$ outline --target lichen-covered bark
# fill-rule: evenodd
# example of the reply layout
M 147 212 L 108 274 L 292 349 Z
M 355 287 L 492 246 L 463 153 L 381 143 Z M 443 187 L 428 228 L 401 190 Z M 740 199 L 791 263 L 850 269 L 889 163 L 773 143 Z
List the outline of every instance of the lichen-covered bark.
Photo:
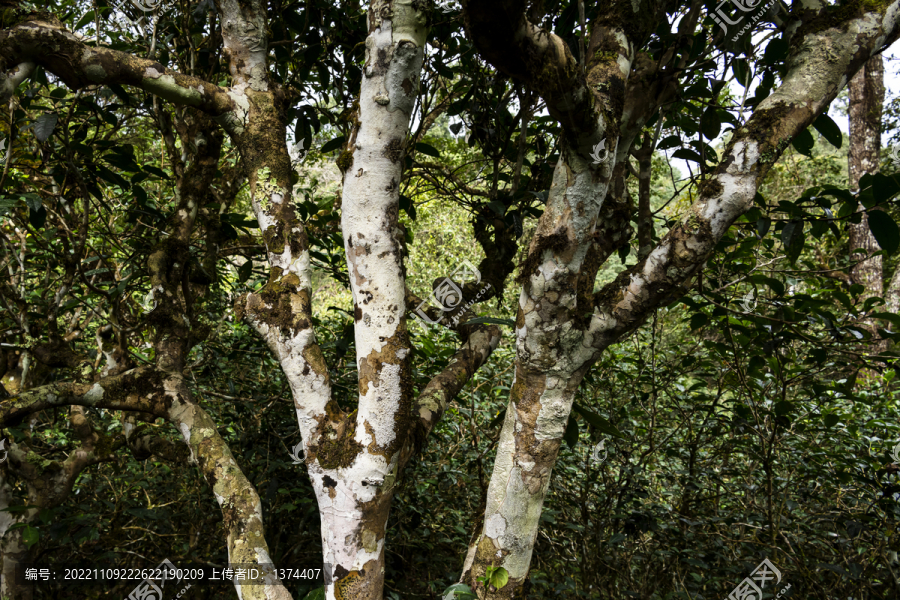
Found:
M 189 246 L 201 206 L 209 197 L 209 187 L 216 173 L 221 145 L 221 134 L 207 115 L 197 114 L 179 118 L 173 123 L 184 147 L 192 147 L 191 160 L 186 165 L 176 160 L 176 206 L 166 225 L 167 235 L 155 247 L 148 260 L 153 308 L 147 320 L 153 327 L 153 344 L 156 350 L 157 377 L 166 418 L 181 434 L 190 452 L 189 461 L 198 465 L 222 510 L 229 559 L 231 563 L 267 565 L 271 564 L 262 517 L 261 503 L 256 490 L 244 474 L 208 413 L 194 401 L 183 376 L 186 357 L 192 346 L 207 334 L 195 324 L 193 310 L 195 299 L 206 289 L 204 284 L 185 285 L 193 278 Z M 266 585 L 244 585 L 235 580 L 238 596 L 245 600 L 288 600 L 291 596 L 271 571 L 265 571 Z M 251 137 L 258 131 L 254 125 L 248 124 L 238 138 Z M 265 105 L 272 97 L 263 95 L 259 103 Z
M 200 79 L 175 72 L 155 61 L 137 57 L 118 51 L 86 44 L 74 34 L 63 28 L 55 18 L 41 20 L 36 16 L 35 20 L 23 22 L 9 29 L 0 31 L 0 72 L 6 73 L 15 67 L 17 71 L 0 79 L 0 101 L 6 101 L 12 93 L 17 81 L 21 81 L 30 71 L 29 65 L 38 65 L 57 76 L 70 88 L 76 90 L 89 85 L 114 83 L 134 86 L 155 94 L 174 103 L 196 107 L 221 120 L 223 124 L 232 123 L 234 107 L 228 91 Z
M 412 392 L 409 361 L 410 347 L 406 326 L 405 285 L 399 216 L 399 186 L 410 119 L 418 92 L 426 38 L 426 4 L 409 0 L 374 0 L 369 7 L 369 31 L 356 125 L 350 136 L 343 163 L 342 228 L 354 305 L 356 354 L 359 377 L 359 404 L 354 420 L 346 422 L 339 458 L 320 459 L 310 470 L 320 509 L 325 562 L 333 565 L 333 584 L 326 587 L 327 598 L 381 599 L 384 574 L 385 528 L 399 466 L 400 450 L 409 433 Z
M 445 369 L 430 381 L 415 400 L 413 411 L 412 435 L 407 439 L 401 452 L 400 461 L 401 467 L 424 446 L 427 437 L 442 416 L 449 403 L 485 362 L 500 342 L 500 331 L 497 326 L 464 326 L 466 337 L 464 344 L 450 360 Z
M 653 30 L 656 20 L 639 14 L 639 2 L 629 18 L 628 3 L 619 3 L 597 22 L 610 29 L 591 56 L 588 79 L 603 108 L 598 127 L 585 111 L 555 112 L 560 106 L 571 108 L 578 104 L 548 102 L 548 110 L 571 120 L 559 122 L 566 133 L 547 206 L 522 270 L 523 286 L 516 326 L 517 348 L 516 374 L 489 489 L 482 532 L 470 547 L 462 578 L 475 588 L 480 598 L 513 598 L 521 595 L 537 530 L 542 503 L 578 383 L 602 350 L 636 328 L 657 308 L 679 297 L 733 221 L 749 209 L 759 182 L 793 137 L 811 123 L 875 49 L 897 36 L 897 5 L 850 13 L 836 28 L 808 29 L 793 50 L 782 86 L 761 103 L 749 122 L 735 133 L 716 172 L 703 185 L 689 215 L 637 264 L 587 301 L 572 292 L 580 275 L 592 280 L 596 270 L 588 238 L 596 232 L 621 233 L 626 227 L 595 224 L 605 190 L 586 177 L 581 143 L 568 144 L 569 132 L 613 132 L 633 139 L 652 102 L 622 110 L 623 93 L 634 57 L 629 54 L 641 31 Z M 467 27 L 484 56 L 514 76 L 522 77 L 548 98 L 559 98 L 562 93 L 539 76 L 545 70 L 525 67 L 527 58 L 541 54 L 533 51 L 504 64 L 500 45 L 526 46 L 530 33 L 524 22 L 522 3 L 507 0 L 487 5 L 468 3 Z M 502 590 L 489 591 L 475 581 L 490 566 L 504 566 L 511 580 Z M 563 86 L 579 91 L 578 77 L 560 78 Z M 539 33 L 544 47 L 553 47 L 552 35 Z M 618 139 L 626 152 L 633 141 Z M 620 68 L 618 74 L 609 62 L 610 57 Z M 616 42 L 617 50 L 602 45 Z M 627 135 L 619 126 L 627 123 Z
M 601 350 L 635 328 L 656 308 L 676 299 L 685 285 L 702 267 L 717 242 L 738 217 L 749 209 L 759 183 L 795 135 L 810 125 L 872 53 L 899 35 L 897 2 L 877 10 L 803 37 L 803 43 L 794 48 L 788 60 L 789 69 L 781 85 L 760 104 L 746 124 L 735 132 L 717 169 L 700 188 L 700 195 L 685 218 L 664 237 L 650 255 L 595 295 L 596 306 L 591 327 L 592 345 Z M 820 52 L 823 47 L 831 48 L 829 53 Z
M 190 453 L 190 461 L 198 465 L 222 509 L 230 560 L 237 564 L 272 564 L 265 539 L 260 500 L 253 486 L 244 475 L 208 413 L 193 400 L 181 374 L 166 373 L 149 366 L 136 369 L 89 384 L 58 383 L 33 389 L 13 397 L 0 404 L 0 427 L 15 424 L 28 415 L 48 407 L 75 405 L 147 413 L 164 418 L 180 432 Z M 61 502 L 81 468 L 106 457 L 125 443 L 124 439 L 101 443 L 94 441 L 97 451 L 85 446 L 73 452 L 62 466 L 22 452 L 11 451 L 10 463 L 17 468 L 34 470 L 31 480 L 47 480 L 40 488 L 50 494 L 48 502 Z M 274 575 L 269 575 L 268 585 L 245 586 L 239 591 L 246 600 L 288 600 L 291 596 Z M 40 506 L 37 498 L 30 498 L 28 503 Z M 148 447 L 163 447 L 157 443 L 148 442 Z
M 482 531 L 469 547 L 462 578 L 482 597 L 511 598 L 520 590 L 527 573 L 543 500 L 577 387 L 596 354 L 581 332 L 589 321 L 593 276 L 610 251 L 624 243 L 628 219 L 621 194 L 606 213 L 610 222 L 597 225 L 612 177 L 624 174 L 614 160 L 623 112 L 626 84 L 633 63 L 636 42 L 617 25 L 605 23 L 592 35 L 586 78 L 561 38 L 538 29 L 526 20 L 524 3 L 510 0 L 498 3 L 465 3 L 467 28 L 484 56 L 498 67 L 536 89 L 546 101 L 551 115 L 558 119 L 563 129 L 560 158 L 555 170 L 548 200 L 520 273 L 521 292 L 516 327 L 517 350 L 516 375 L 489 489 Z M 491 566 L 504 566 L 511 579 L 502 590 L 492 592 L 476 581 Z M 520 52 L 509 52 L 510 45 Z

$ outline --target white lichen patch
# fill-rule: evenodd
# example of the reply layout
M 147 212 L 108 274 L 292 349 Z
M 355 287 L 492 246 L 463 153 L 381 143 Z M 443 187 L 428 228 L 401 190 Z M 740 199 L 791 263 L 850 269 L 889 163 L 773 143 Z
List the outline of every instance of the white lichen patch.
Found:
M 539 441 L 560 439 L 565 431 L 574 396 L 562 387 L 555 389 L 546 389 L 539 399 L 541 406 L 535 423 L 534 432 L 535 439 Z
M 516 404 L 511 402 L 507 409 L 503 426 L 498 444 L 494 470 L 487 493 L 485 513 L 487 520 L 492 515 L 497 513 L 504 500 L 506 492 L 506 486 L 514 465 L 515 449 L 514 429 L 516 424 Z
M 494 514 L 485 521 L 484 534 L 488 537 L 494 539 L 498 539 L 505 534 L 507 526 L 506 518 L 499 514 Z
M 396 437 L 396 425 L 395 418 L 399 410 L 402 393 L 401 386 L 401 365 L 384 364 L 377 382 L 371 382 L 365 396 L 360 397 L 357 419 L 356 440 L 365 445 L 366 438 L 370 437 L 366 430 L 366 424 L 373 431 L 376 445 L 383 448 L 388 446 Z
M 95 383 L 88 392 L 84 394 L 84 399 L 93 402 L 99 402 L 103 398 L 105 391 L 99 383 Z

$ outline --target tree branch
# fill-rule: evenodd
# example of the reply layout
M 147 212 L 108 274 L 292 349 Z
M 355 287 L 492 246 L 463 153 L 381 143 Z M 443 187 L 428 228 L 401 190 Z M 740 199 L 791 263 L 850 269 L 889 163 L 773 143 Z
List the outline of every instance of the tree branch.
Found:
M 0 71 L 5 72 L 13 65 L 32 63 L 43 67 L 61 79 L 69 88 L 76 90 L 92 85 L 120 84 L 137 87 L 174 103 L 198 108 L 213 117 L 231 133 L 239 126 L 238 107 L 226 90 L 198 78 L 175 72 L 157 62 L 107 48 L 90 46 L 56 22 L 34 20 L 21 23 L 0 33 Z M 18 74 L 0 83 L 0 101 L 6 101 L 14 90 L 14 80 L 23 78 L 28 66 L 20 68 Z

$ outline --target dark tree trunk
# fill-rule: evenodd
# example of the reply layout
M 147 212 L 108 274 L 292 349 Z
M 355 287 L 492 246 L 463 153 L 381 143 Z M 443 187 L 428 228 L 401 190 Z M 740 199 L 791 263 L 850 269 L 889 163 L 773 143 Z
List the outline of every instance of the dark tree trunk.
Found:
M 876 173 L 879 164 L 880 134 L 884 96 L 883 69 L 882 57 L 878 55 L 870 59 L 863 68 L 851 79 L 849 87 L 849 176 L 851 188 L 858 188 L 860 178 L 867 173 Z M 876 256 L 861 261 L 851 269 L 851 278 L 854 283 L 864 285 L 866 289 L 864 297 L 881 296 L 883 292 L 882 256 Z M 864 259 L 880 249 L 869 228 L 867 217 L 864 212 L 861 223 L 850 225 L 850 250 L 863 249 L 865 254 L 850 255 L 853 260 Z

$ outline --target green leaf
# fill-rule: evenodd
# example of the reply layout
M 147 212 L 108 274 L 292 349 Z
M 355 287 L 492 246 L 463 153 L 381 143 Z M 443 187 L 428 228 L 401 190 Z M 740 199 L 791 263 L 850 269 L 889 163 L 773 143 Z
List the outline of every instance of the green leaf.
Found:
M 415 205 L 411 199 L 405 195 L 401 194 L 399 200 L 399 208 L 405 212 L 414 222 L 417 218 Z
M 783 416 L 788 414 L 792 412 L 795 408 L 793 403 L 786 401 L 781 401 L 776 403 L 774 408 L 776 416 Z
M 92 10 L 85 13 L 83 17 L 75 24 L 74 30 L 81 29 L 85 25 L 93 21 L 94 19 L 94 11 Z
M 702 163 L 702 159 L 698 153 L 692 150 L 685 148 L 683 148 L 676 151 L 672 154 L 672 157 L 699 163 Z
M 488 583 L 498 590 L 503 588 L 508 583 L 509 577 L 508 573 L 505 568 L 499 567 L 492 572 L 488 580 Z
M 34 211 L 34 210 L 29 211 L 29 222 L 35 229 L 39 229 L 43 227 L 45 223 L 47 215 L 46 209 L 41 205 L 38 210 Z
M 839 422 L 840 418 L 835 413 L 830 413 L 825 415 L 824 414 L 823 422 L 825 426 L 830 428 L 835 426 Z
M 423 142 L 415 143 L 415 149 L 419 152 L 436 158 L 440 158 L 440 154 L 438 150 L 429 144 Z
M 753 281 L 764 284 L 776 293 L 775 294 L 779 296 L 783 296 L 786 288 L 782 282 L 776 279 L 764 276 L 753 276 Z
M 239 267 L 237 271 L 239 280 L 242 283 L 246 282 L 252 274 L 253 261 L 247 260 L 244 264 Z
M 39 529 L 26 525 L 22 534 L 23 540 L 29 549 L 39 541 Z
M 900 181 L 894 176 L 887 176 L 880 173 L 875 173 L 871 179 L 872 196 L 876 204 L 883 204 L 895 196 L 900 192 Z
M 165 179 L 169 179 L 168 174 L 164 171 L 158 168 L 153 166 L 145 165 L 143 168 L 144 171 L 155 175 L 161 178 Z
M 346 138 L 345 136 L 338 136 L 323 145 L 320 151 L 324 154 L 338 149 L 342 147 L 345 142 Z
M 892 313 L 882 312 L 877 312 L 870 315 L 873 318 L 881 319 L 885 320 L 889 322 L 895 327 L 900 328 L 900 315 Z
M 128 93 L 120 84 L 111 83 L 107 85 L 119 99 L 120 99 L 128 106 L 132 105 L 134 102 L 132 98 Z M 58 88 L 64 90 L 65 92 L 65 88 Z
M 507 208 L 502 202 L 496 201 L 492 201 L 487 205 L 493 212 L 502 217 L 505 213 Z
M 571 449 L 575 447 L 578 442 L 579 430 L 577 421 L 571 413 L 570 413 L 566 429 L 563 439 L 570 448 Z
M 709 106 L 704 112 L 701 117 L 700 126 L 704 136 L 708 139 L 712 140 L 718 136 L 721 129 L 721 122 L 716 109 L 714 106 Z
M 695 313 L 690 320 L 690 324 L 691 330 L 696 330 L 707 324 L 708 318 L 706 314 L 702 313 Z
M 37 118 L 34 124 L 34 132 L 35 136 L 40 143 L 44 143 L 49 138 L 56 126 L 59 116 L 55 113 L 46 113 Z
M 21 197 L 25 202 L 30 211 L 35 212 L 39 210 L 43 205 L 41 197 L 37 194 L 29 193 L 25 193 Z
M 442 600 L 446 600 L 463 599 L 461 600 L 477 599 L 477 596 L 474 592 L 468 585 L 460 583 L 455 583 L 445 589 L 442 595 Z
M 796 240 L 798 236 L 802 231 L 802 222 L 792 221 L 784 225 L 781 234 L 781 240 L 785 248 L 789 248 Z
M 479 317 L 465 322 L 461 325 L 489 324 L 506 325 L 511 327 L 515 327 L 515 321 L 511 319 L 504 319 L 492 317 Z
M 752 77 L 752 71 L 748 63 L 745 59 L 735 59 L 732 64 L 732 70 L 738 82 L 744 87 L 747 88 Z
M 14 514 L 19 513 L 23 513 L 32 508 L 40 508 L 40 506 L 34 505 L 29 505 L 16 505 L 5 508 L 0 509 L 0 512 L 4 512 L 7 511 Z
M 792 141 L 792 145 L 796 151 L 810 158 L 811 156 L 812 149 L 815 143 L 814 138 L 808 129 L 805 129 L 795 136 Z
M 841 148 L 843 139 L 842 132 L 836 123 L 824 112 L 813 122 L 813 126 L 829 143 L 837 148 Z
M 325 600 L 326 597 L 324 585 L 323 587 L 315 589 L 309 592 L 304 598 L 304 600 Z
M 621 438 L 625 437 L 617 428 L 604 418 L 597 414 L 588 410 L 577 404 L 573 404 L 573 410 L 575 411 L 591 425 L 603 433 Z
M 873 210 L 868 213 L 868 224 L 871 232 L 881 248 L 889 255 L 896 253 L 900 244 L 900 232 L 897 225 L 893 219 L 887 212 L 879 210 Z
M 676 135 L 670 135 L 658 143 L 656 150 L 663 150 L 673 148 L 681 145 L 681 139 Z
M 102 157 L 105 162 L 123 171 L 133 172 L 136 173 L 141 171 L 141 169 L 131 156 L 129 156 L 119 153 L 111 152 L 106 154 Z

